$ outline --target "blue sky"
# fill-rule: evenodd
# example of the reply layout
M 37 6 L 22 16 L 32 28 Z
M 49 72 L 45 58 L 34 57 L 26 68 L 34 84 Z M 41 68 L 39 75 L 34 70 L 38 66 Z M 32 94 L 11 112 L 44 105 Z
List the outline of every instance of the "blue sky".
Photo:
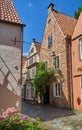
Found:
M 73 17 L 74 16 L 74 12 L 77 11 L 78 7 L 81 6 L 82 6 L 82 0 L 13 0 L 13 2 L 18 13 L 20 18 L 21 18 L 22 22 L 27 26 L 24 28 L 24 32 L 23 36 L 24 40 L 25 41 L 29 43 L 31 43 L 33 38 L 37 39 L 36 40 L 36 41 L 41 42 L 42 40 L 44 30 L 47 14 L 47 8 L 50 3 L 53 3 L 55 5 L 54 8 L 55 9 L 61 12 Z M 23 55 L 26 55 L 28 53 L 30 46 L 27 44 L 23 43 Z

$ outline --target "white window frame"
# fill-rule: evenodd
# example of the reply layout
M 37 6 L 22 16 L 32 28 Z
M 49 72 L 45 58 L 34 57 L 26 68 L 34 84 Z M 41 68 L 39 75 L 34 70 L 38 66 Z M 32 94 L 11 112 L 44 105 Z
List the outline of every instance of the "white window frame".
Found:
M 26 92 L 25 97 L 27 100 L 30 99 L 32 100 L 34 96 L 34 90 L 29 82 L 26 87 Z
M 36 74 L 36 67 L 31 68 L 31 78 L 34 78 Z M 33 73 L 35 73 L 33 74 Z M 33 72 L 34 71 L 34 72 Z
M 51 33 L 48 37 L 48 47 L 52 46 L 53 42 L 53 35 Z M 52 37 L 52 41 L 51 39 Z
M 45 68 L 47 71 L 48 67 L 48 60 L 46 60 L 45 63 Z M 47 62 L 47 67 L 46 65 Z
M 26 94 L 25 95 L 26 99 L 31 99 L 31 85 L 27 84 L 26 89 Z M 29 92 L 29 96 L 28 94 Z
M 80 59 L 82 62 L 82 38 L 80 39 L 79 40 L 79 49 Z
M 54 83 L 53 84 L 53 88 L 54 92 L 53 90 L 54 94 L 54 97 L 56 97 L 60 98 L 61 96 L 61 84 L 58 82 L 59 83 L 56 82 Z M 59 89 L 59 88 L 58 88 L 59 86 L 60 88 L 60 95 L 58 91 Z M 57 84 L 57 94 L 56 91 L 56 86 Z M 60 86 L 59 85 L 58 87 L 58 83 L 60 85 Z
M 80 79 L 80 90 L 81 98 L 80 96 L 81 100 L 81 105 L 82 103 L 82 76 Z
M 55 69 L 60 69 L 60 55 L 58 55 L 54 57 L 53 60 L 53 65 Z M 59 68 L 55 66 L 54 62 L 56 57 L 59 57 Z
M 30 68 L 27 72 L 27 79 L 31 79 L 31 71 Z M 29 75 L 28 76 L 28 74 L 29 74 Z

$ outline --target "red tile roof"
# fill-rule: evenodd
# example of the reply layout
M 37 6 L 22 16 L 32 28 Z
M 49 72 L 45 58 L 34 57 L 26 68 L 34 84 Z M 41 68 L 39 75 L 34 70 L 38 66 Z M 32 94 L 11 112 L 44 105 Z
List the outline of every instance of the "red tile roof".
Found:
M 18 15 L 14 6 L 12 2 L 12 0 L 0 0 L 0 20 L 8 22 L 10 22 L 18 24 L 22 24 L 22 23 Z
M 35 42 L 34 43 L 34 44 L 36 48 L 38 55 L 40 53 L 41 43 Z
M 71 18 L 71 17 L 59 12 L 55 10 L 52 11 L 55 17 L 57 22 L 61 29 L 64 34 L 67 35 L 72 36 L 75 26 L 77 22 L 78 21 L 74 18 Z

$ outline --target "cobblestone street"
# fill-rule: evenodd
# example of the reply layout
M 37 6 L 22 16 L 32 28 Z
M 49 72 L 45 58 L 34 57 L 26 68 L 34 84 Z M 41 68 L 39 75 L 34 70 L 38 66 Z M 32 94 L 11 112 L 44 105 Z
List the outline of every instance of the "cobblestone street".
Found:
M 46 128 L 48 129 L 46 130 L 82 130 L 82 113 L 76 114 L 76 115 L 72 112 L 68 110 L 64 109 L 59 109 L 45 105 L 31 105 L 24 102 L 23 103 L 23 113 L 26 114 L 31 117 L 36 117 L 36 116 L 40 118 L 44 123 L 43 123 L 45 127 Z

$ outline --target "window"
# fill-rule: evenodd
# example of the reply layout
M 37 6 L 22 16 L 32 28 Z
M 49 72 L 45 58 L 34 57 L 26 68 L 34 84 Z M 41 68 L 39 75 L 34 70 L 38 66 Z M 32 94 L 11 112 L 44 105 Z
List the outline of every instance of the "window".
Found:
M 26 89 L 26 97 L 25 95 L 26 99 L 30 99 L 31 97 L 31 88 L 30 84 L 27 84 Z
M 55 68 L 55 69 L 59 69 L 60 67 L 60 65 L 59 56 L 56 56 L 53 60 L 53 64 Z
M 28 70 L 27 75 L 27 79 L 30 79 L 31 78 L 30 74 L 30 70 Z
M 54 97 L 60 97 L 61 93 L 60 83 L 54 83 Z
M 25 95 L 26 99 L 33 99 L 34 95 L 34 89 L 29 82 L 26 87 L 26 97 Z
M 82 39 L 80 39 L 80 60 L 82 60 Z
M 52 35 L 48 36 L 48 46 L 49 48 L 52 44 Z
M 48 69 L 48 61 L 46 61 L 45 64 L 45 69 Z
M 33 63 L 33 57 L 29 59 L 29 65 Z
M 81 105 L 82 103 L 82 76 L 80 82 L 80 86 L 81 98 Z
M 32 68 L 31 73 L 31 77 L 35 77 L 36 73 L 36 68 Z

